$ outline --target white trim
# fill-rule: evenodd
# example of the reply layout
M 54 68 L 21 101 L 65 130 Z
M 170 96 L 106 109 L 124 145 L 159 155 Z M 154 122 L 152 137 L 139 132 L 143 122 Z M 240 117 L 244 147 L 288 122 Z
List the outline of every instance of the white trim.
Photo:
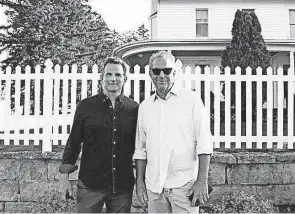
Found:
M 288 26 L 287 28 L 288 32 L 288 39 L 295 39 L 295 34 L 294 37 L 291 37 L 291 28 L 290 15 L 290 11 L 294 11 L 295 13 L 295 8 L 288 8 L 287 11 L 288 17 L 287 15 L 288 20 L 286 22 Z

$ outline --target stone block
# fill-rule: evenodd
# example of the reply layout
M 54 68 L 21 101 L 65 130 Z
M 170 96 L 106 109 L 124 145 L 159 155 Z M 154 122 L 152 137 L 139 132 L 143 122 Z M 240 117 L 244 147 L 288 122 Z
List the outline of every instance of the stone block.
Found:
M 61 198 L 61 199 L 65 197 L 63 190 L 63 187 L 61 182 L 57 181 L 45 181 L 27 180 L 23 180 L 21 181 L 20 182 L 20 189 L 21 201 L 26 202 L 33 202 L 44 201 L 44 200 L 52 197 L 53 198 Z M 72 185 L 74 196 L 76 195 L 76 189 L 77 191 L 76 185 L 77 181 L 72 181 Z
M 246 193 L 255 195 L 257 194 L 255 186 L 239 185 L 221 185 L 219 186 L 213 186 L 214 189 L 213 190 L 209 197 L 209 200 L 203 205 L 213 204 L 217 202 L 222 200 L 223 198 L 224 197 L 232 193 L 237 193 L 241 191 L 243 191 Z
M 0 164 L 0 180 L 3 180 L 8 179 L 13 180 L 18 179 L 21 166 L 21 162 L 17 160 L 11 159 L 1 159 Z
M 273 179 L 273 183 L 276 184 L 295 184 L 295 163 L 292 163 L 288 164 L 275 164 L 272 169 L 273 169 L 272 173 Z
M 210 164 L 209 173 L 209 183 L 213 185 L 218 185 L 225 184 L 225 164 Z
M 47 164 L 42 160 L 32 160 L 26 159 L 22 160 L 16 159 L 2 159 L 0 163 L 0 179 L 2 180 L 6 179 L 13 180 L 19 180 L 23 179 L 32 180 L 46 180 L 47 178 Z
M 21 163 L 20 173 L 19 178 L 21 180 L 47 180 L 47 163 L 43 160 L 23 160 Z
M 265 185 L 270 184 L 284 184 L 295 183 L 295 164 L 247 164 L 245 165 L 233 165 L 228 168 L 227 172 L 228 184 L 261 184 Z
M 237 161 L 238 164 L 249 163 L 275 163 L 276 161 L 276 159 L 274 155 L 266 153 L 258 152 L 241 152 L 239 153 L 235 153 L 234 156 L 236 157 Z
M 18 197 L 19 189 L 19 185 L 17 181 L 9 180 L 0 180 L 0 201 L 17 201 Z
M 55 161 L 49 161 L 48 164 L 48 179 L 51 180 L 59 180 L 61 178 L 61 174 L 59 172 L 59 168 L 61 164 L 61 161 L 53 160 Z M 80 159 L 79 161 L 78 159 L 77 164 L 79 168 L 74 172 L 70 174 L 69 179 L 72 180 L 78 180 L 78 176 L 80 165 Z
M 59 195 L 62 196 L 62 189 L 59 182 L 53 181 L 45 181 L 27 180 L 23 180 L 21 181 L 20 182 L 20 187 L 21 201 L 32 202 L 36 202 L 41 201 L 46 197 L 50 197 L 55 195 Z
M 236 158 L 233 154 L 220 152 L 214 152 L 210 162 L 212 163 L 216 163 L 231 164 L 235 164 L 236 162 Z
M 280 152 L 278 153 L 273 153 L 274 157 L 275 155 L 276 161 L 277 162 L 293 163 L 295 163 L 295 152 Z
M 29 202 L 6 202 L 5 205 L 5 213 L 31 213 L 31 212 L 35 205 L 35 203 Z
M 257 186 L 257 192 L 259 192 L 259 197 L 264 200 L 269 199 L 273 201 L 274 205 L 294 205 L 295 203 L 295 184 L 291 185 L 277 185 L 261 186 Z
M 273 181 L 272 174 L 270 168 L 272 167 L 265 165 L 258 165 L 254 164 L 250 165 L 246 165 L 232 165 L 232 166 L 228 168 L 227 173 L 228 184 L 269 184 L 273 183 Z
M 63 151 L 59 151 L 55 152 L 49 152 L 41 153 L 41 155 L 42 159 L 57 160 L 62 160 Z
M 2 159 L 41 159 L 42 157 L 42 152 L 40 151 L 26 151 L 21 150 L 17 151 L 5 151 L 1 152 L 0 157 Z M 22 148 L 23 150 L 23 147 Z

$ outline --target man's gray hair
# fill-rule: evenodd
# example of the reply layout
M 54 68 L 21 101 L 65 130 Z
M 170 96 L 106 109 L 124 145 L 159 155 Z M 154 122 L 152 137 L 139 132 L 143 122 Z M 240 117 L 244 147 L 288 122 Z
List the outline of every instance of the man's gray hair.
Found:
M 151 68 L 152 64 L 154 60 L 154 59 L 159 58 L 170 58 L 174 64 L 175 62 L 175 58 L 173 54 L 170 52 L 172 51 L 162 50 L 160 51 L 159 51 L 155 53 L 152 54 L 149 60 L 149 68 Z

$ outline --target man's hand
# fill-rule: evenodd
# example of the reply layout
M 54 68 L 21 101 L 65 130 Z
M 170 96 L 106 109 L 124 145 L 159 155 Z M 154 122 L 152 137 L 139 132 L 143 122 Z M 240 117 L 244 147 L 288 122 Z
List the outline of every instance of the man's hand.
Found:
M 73 199 L 73 192 L 71 184 L 69 178 L 69 174 L 61 174 L 61 188 L 63 196 L 63 199 L 67 200 L 68 199 Z
M 201 205 L 209 199 L 208 190 L 208 182 L 206 180 L 202 181 L 198 181 L 197 179 L 193 185 L 192 189 L 190 191 L 187 195 L 188 197 L 193 194 L 194 194 L 193 200 L 192 201 L 191 206 L 195 206 L 196 201 L 199 200 Z
M 139 203 L 143 206 L 147 206 L 148 199 L 146 186 L 144 182 L 142 181 L 137 181 L 136 184 L 136 192 Z

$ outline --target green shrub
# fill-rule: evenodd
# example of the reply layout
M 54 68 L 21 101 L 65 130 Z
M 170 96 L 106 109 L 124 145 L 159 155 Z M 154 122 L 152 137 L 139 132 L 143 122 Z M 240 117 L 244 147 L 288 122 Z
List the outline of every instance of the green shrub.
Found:
M 209 207 L 208 207 L 201 209 L 201 212 L 206 213 L 278 213 L 278 208 L 274 207 L 270 200 L 262 200 L 257 198 L 259 197 L 252 195 L 250 195 L 241 191 L 240 192 L 231 194 L 223 197 L 221 201 L 217 202 L 214 204 L 210 204 Z

